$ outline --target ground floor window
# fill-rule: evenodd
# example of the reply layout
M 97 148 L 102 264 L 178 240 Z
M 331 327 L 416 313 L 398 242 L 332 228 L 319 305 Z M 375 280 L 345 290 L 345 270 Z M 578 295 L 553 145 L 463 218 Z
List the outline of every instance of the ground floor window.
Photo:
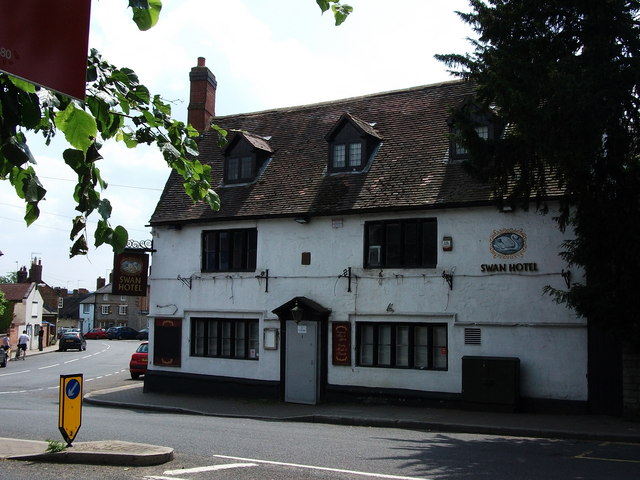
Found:
M 433 370 L 448 370 L 448 351 L 447 328 L 446 324 L 415 323 L 386 323 L 358 322 L 356 333 L 356 341 L 358 365 L 365 366 L 395 368 L 407 368 Z
M 226 358 L 258 360 L 259 354 L 258 319 L 232 319 L 210 318 L 193 318 L 191 322 L 191 356 Z

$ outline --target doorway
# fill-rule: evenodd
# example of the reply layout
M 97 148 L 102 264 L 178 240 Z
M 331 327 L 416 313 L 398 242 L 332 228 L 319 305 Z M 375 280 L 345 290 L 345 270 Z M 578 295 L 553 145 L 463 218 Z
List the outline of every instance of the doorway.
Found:
M 286 321 L 285 377 L 285 402 L 308 404 L 318 404 L 319 384 L 318 326 L 316 322 L 304 321 L 297 323 L 293 321 Z

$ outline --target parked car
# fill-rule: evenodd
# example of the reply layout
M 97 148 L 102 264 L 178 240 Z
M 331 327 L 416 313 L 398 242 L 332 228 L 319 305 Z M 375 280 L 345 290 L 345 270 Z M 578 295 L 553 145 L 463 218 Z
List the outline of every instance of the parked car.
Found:
M 85 334 L 85 338 L 88 339 L 106 339 L 107 337 L 107 330 L 103 328 L 94 328 Z
M 71 349 L 78 349 L 79 351 L 86 350 L 86 341 L 83 335 L 79 332 L 71 332 L 69 331 L 64 333 L 59 343 L 59 351 L 65 351 Z
M 107 330 L 107 338 L 111 340 L 112 339 L 116 339 L 120 340 L 125 339 L 136 339 L 138 331 L 130 327 L 126 326 L 119 326 L 117 327 L 112 327 Z
M 146 341 L 140 344 L 136 350 L 132 355 L 130 361 L 130 374 L 132 379 L 138 379 L 140 375 L 144 375 L 147 371 L 148 357 L 148 342 Z
M 148 328 L 144 328 L 140 330 L 139 330 L 137 335 L 136 338 L 140 340 L 148 340 Z

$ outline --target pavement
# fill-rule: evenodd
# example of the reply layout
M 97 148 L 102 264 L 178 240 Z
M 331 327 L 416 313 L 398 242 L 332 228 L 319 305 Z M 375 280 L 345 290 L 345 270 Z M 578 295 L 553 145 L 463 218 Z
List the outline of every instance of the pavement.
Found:
M 106 407 L 233 418 L 253 419 L 263 421 L 323 423 L 355 426 L 408 429 L 433 432 L 449 432 L 524 437 L 640 443 L 640 422 L 611 416 L 496 412 L 472 410 L 385 405 L 370 403 L 331 403 L 315 405 L 290 404 L 281 401 L 159 393 L 144 393 L 142 381 L 122 387 L 90 392 L 84 396 L 84 403 Z M 93 442 L 76 442 L 61 452 L 47 454 L 48 442 L 0 438 L 0 459 L 135 466 L 161 464 L 172 460 L 173 448 L 112 440 Z M 55 351 L 56 347 L 48 347 L 42 352 L 30 352 L 31 355 Z

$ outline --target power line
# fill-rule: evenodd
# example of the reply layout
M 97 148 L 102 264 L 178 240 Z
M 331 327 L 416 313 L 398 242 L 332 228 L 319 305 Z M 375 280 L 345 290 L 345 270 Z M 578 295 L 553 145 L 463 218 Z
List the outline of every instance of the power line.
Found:
M 138 190 L 143 190 L 162 191 L 162 188 L 144 187 L 127 185 L 115 184 L 106 181 L 109 187 L 116 187 L 133 189 Z M 59 178 L 55 177 L 39 176 L 39 178 L 51 180 L 70 182 L 76 183 L 76 181 L 71 179 Z

